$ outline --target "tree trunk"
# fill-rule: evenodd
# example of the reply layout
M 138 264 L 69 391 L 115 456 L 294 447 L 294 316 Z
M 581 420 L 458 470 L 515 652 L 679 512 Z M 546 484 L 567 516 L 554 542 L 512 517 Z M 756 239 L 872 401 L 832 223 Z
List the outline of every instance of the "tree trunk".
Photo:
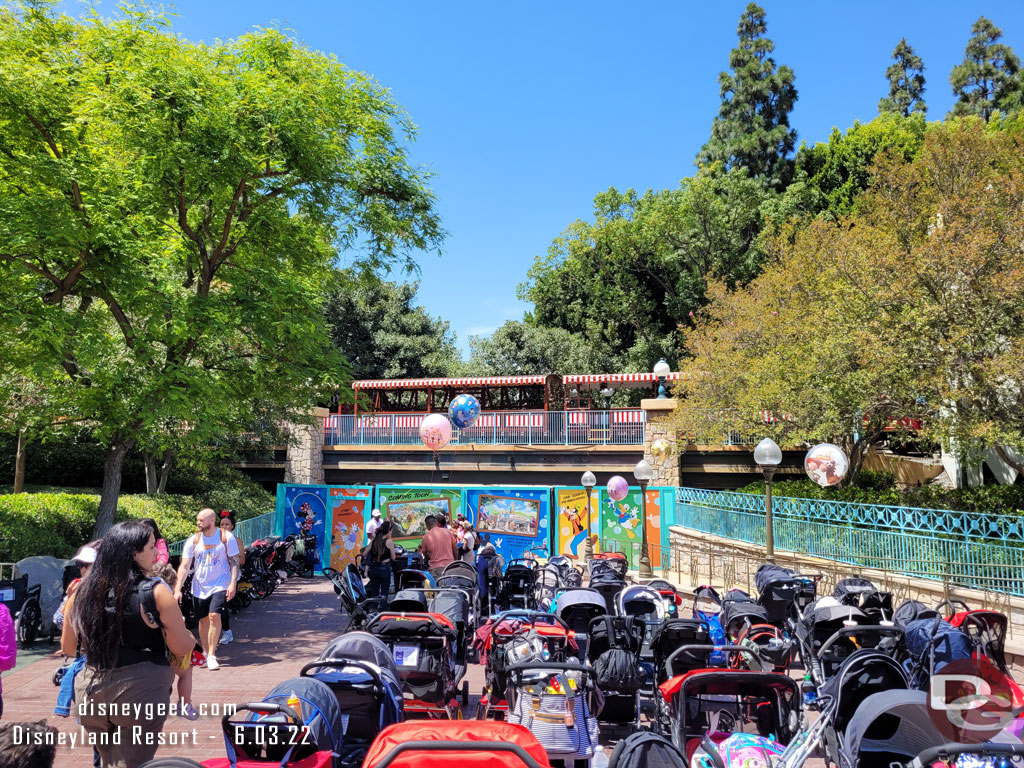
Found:
M 24 492 L 26 461 L 26 452 L 28 441 L 29 443 L 26 428 L 18 429 L 18 434 L 15 465 L 13 493 L 20 493 Z
M 161 494 L 165 493 L 166 486 L 169 475 L 174 465 L 174 453 L 169 449 L 164 452 L 159 474 L 159 480 L 156 493 Z
M 149 495 L 159 494 L 158 481 L 155 455 L 148 451 L 143 453 L 146 493 Z
M 119 497 L 124 459 L 130 447 L 130 441 L 115 440 L 108 450 L 104 471 L 104 479 L 96 522 L 93 531 L 93 539 L 102 538 L 114 522 Z

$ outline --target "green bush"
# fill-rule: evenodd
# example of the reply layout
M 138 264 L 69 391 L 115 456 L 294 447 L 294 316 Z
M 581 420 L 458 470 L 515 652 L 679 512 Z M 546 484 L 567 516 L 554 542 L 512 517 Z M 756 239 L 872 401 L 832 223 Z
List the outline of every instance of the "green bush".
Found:
M 50 555 L 64 558 L 69 557 L 84 543 L 90 540 L 98 508 L 99 494 L 50 493 L 0 494 L 0 562 L 15 562 L 25 557 L 36 555 Z M 152 517 L 169 543 L 182 540 L 195 531 L 195 515 L 199 509 L 208 506 L 216 510 L 232 509 L 239 521 L 274 511 L 274 497 L 261 487 L 241 476 L 246 482 L 232 483 L 196 496 L 169 494 L 155 496 L 141 495 L 121 495 L 116 521 Z

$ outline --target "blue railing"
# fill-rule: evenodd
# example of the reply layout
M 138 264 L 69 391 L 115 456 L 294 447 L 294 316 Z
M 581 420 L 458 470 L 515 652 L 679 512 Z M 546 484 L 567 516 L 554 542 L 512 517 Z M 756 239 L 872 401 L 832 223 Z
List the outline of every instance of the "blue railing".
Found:
M 240 521 L 237 523 L 234 534 L 242 547 L 248 546 L 254 541 L 265 538 L 273 534 L 274 530 L 275 513 L 271 512 L 266 514 Z M 169 555 L 180 555 L 186 539 L 169 545 Z
M 452 428 L 451 445 L 481 444 L 500 445 L 644 445 L 645 412 L 640 409 L 613 409 L 594 411 L 489 411 L 481 414 L 474 426 L 464 429 Z M 427 413 L 382 413 L 380 414 L 334 415 L 324 418 L 324 445 L 420 445 L 419 426 Z
M 1024 517 L 972 512 L 926 509 L 889 505 L 875 505 L 782 497 L 773 497 L 773 529 L 776 548 L 870 568 L 882 569 L 930 579 L 941 579 L 960 586 L 1024 595 Z M 679 487 L 677 491 L 676 525 L 744 542 L 759 544 L 765 543 L 765 498 L 761 495 Z

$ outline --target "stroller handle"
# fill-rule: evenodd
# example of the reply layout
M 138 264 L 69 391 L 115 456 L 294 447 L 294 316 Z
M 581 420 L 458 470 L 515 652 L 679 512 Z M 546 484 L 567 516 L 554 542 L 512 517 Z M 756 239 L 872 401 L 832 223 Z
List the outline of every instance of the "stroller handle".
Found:
M 355 667 L 367 673 L 373 680 L 376 685 L 381 686 L 383 682 L 380 677 L 378 670 L 368 663 L 364 661 L 355 659 L 350 659 L 343 657 L 333 657 L 326 659 L 322 659 L 305 664 L 301 669 L 299 673 L 299 677 L 309 677 L 308 672 L 313 669 L 326 668 L 334 668 Z
M 747 653 L 756 663 L 758 660 L 758 655 L 751 649 L 743 646 L 735 645 L 710 645 L 692 644 L 681 646 L 673 651 L 665 660 L 666 671 L 671 675 L 672 662 L 679 656 L 686 652 L 699 651 L 712 651 L 710 652 L 722 651 L 728 653 Z
M 508 666 L 505 671 L 519 679 L 526 671 L 536 671 L 541 670 L 565 672 L 577 671 L 582 672 L 592 679 L 595 673 L 593 667 L 586 665 L 573 664 L 562 662 L 549 662 L 522 662 Z
M 948 743 L 928 749 L 922 752 L 909 764 L 909 768 L 929 768 L 934 762 L 965 754 L 975 754 L 981 752 L 986 756 L 1019 756 L 1024 755 L 1024 743 L 1006 743 L 984 742 L 975 744 L 955 743 Z
M 374 764 L 372 768 L 386 768 L 401 754 L 410 750 L 463 752 L 474 751 L 489 751 L 513 753 L 529 768 L 541 768 L 540 764 L 519 744 L 496 741 L 445 741 L 417 740 L 399 743 L 379 761 Z
M 225 733 L 231 733 L 231 718 L 240 711 L 248 711 L 260 713 L 280 713 L 284 714 L 297 725 L 300 726 L 304 724 L 302 716 L 289 706 L 265 701 L 259 702 L 243 702 L 234 706 L 235 711 L 223 715 L 221 719 L 222 728 Z
M 367 629 L 373 627 L 383 619 L 389 617 L 398 617 L 422 619 L 428 620 L 433 626 L 443 633 L 451 633 L 456 631 L 453 627 L 443 625 L 437 620 L 435 616 L 429 613 L 393 611 L 384 610 L 373 617 L 367 625 Z
M 491 631 L 492 635 L 499 624 L 506 620 L 527 619 L 532 625 L 539 619 L 544 620 L 539 623 L 547 623 L 553 626 L 559 626 L 568 633 L 570 629 L 566 623 L 559 617 L 555 614 L 534 610 L 521 610 L 512 610 L 500 613 L 495 618 Z
M 962 610 L 969 613 L 970 609 L 966 602 L 958 599 L 947 599 L 938 603 L 935 607 L 936 611 L 941 612 L 945 608 L 951 609 L 950 610 L 948 615 L 952 615 L 958 612 L 958 607 L 964 609 Z
M 844 637 L 857 635 L 870 632 L 899 636 L 904 634 L 903 628 L 894 626 L 872 625 L 860 625 L 853 627 L 847 627 L 839 630 L 829 637 L 816 652 L 819 659 L 827 649 Z

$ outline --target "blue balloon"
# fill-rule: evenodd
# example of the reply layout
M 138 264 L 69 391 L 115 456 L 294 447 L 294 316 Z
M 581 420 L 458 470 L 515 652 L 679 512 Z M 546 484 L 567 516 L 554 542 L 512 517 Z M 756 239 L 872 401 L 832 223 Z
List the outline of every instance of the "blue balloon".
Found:
M 451 421 L 458 428 L 463 429 L 472 425 L 480 415 L 481 409 L 478 401 L 474 396 L 466 394 L 461 394 L 454 398 L 450 404 L 448 410 L 448 414 Z

